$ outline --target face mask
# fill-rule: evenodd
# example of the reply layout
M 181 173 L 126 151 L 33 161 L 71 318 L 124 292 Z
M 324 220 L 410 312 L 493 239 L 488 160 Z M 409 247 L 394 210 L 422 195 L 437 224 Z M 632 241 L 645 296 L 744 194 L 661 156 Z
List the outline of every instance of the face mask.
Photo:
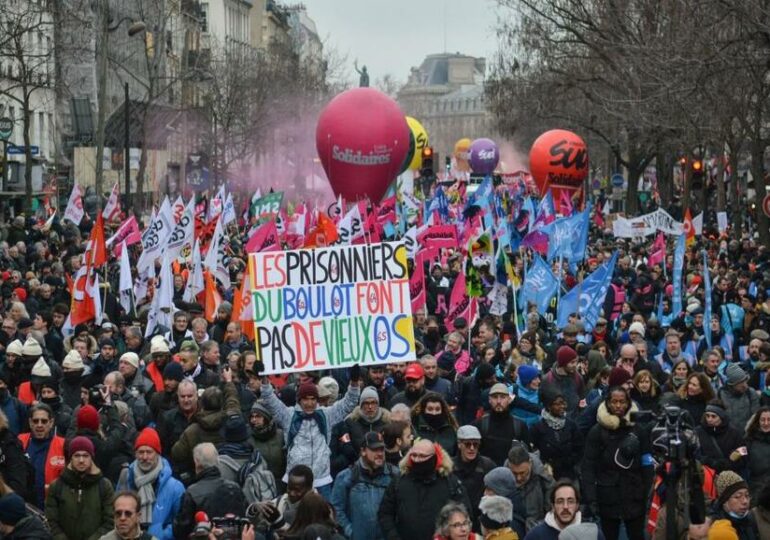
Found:
M 55 397 L 51 398 L 41 398 L 41 402 L 50 406 L 54 406 L 58 404 L 60 400 L 59 397 Z
M 432 329 L 428 329 L 427 334 L 429 337 L 434 338 L 438 337 L 439 335 L 439 331 L 438 329 L 430 328 Z
M 436 462 L 437 458 L 434 454 L 432 457 L 427 460 L 422 462 L 411 462 L 411 472 L 417 477 L 421 478 L 425 478 L 429 477 L 435 473 Z
M 731 517 L 735 519 L 745 519 L 750 511 L 743 512 L 745 513 L 740 514 L 730 511 L 729 510 L 728 515 Z
M 444 422 L 443 414 L 431 414 L 423 413 L 423 417 L 428 425 L 434 428 L 438 428 L 442 426 Z
M 64 380 L 69 383 L 76 383 L 80 381 L 82 375 L 82 371 L 78 370 L 76 371 L 72 371 L 64 372 L 63 375 Z

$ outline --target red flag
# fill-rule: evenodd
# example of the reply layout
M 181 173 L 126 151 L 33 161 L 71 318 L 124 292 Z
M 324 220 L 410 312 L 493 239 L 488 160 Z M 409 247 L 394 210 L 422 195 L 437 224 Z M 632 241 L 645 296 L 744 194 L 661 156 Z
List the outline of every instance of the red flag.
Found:
M 457 317 L 464 317 L 468 322 L 469 326 L 472 325 L 475 318 L 477 305 L 476 298 L 471 298 L 467 295 L 466 286 L 465 274 L 461 272 L 458 276 L 456 280 L 451 293 L 449 310 L 444 321 L 447 329 L 450 332 L 454 331 L 454 322 Z
M 91 236 L 85 251 L 86 264 L 91 264 L 95 269 L 107 262 L 106 247 L 104 235 L 104 227 L 102 213 L 97 213 L 96 220 L 91 231 Z
M 373 213 L 375 213 L 377 217 L 376 218 L 378 223 L 383 224 L 388 221 L 395 223 L 397 219 L 396 212 L 396 197 L 395 195 L 387 199 L 383 200 Z
M 73 326 L 86 322 L 95 318 L 96 314 L 96 309 L 91 292 L 93 281 L 93 269 L 90 262 L 80 267 L 73 280 L 73 284 L 70 317 L 70 321 Z
M 243 280 L 240 287 L 233 297 L 233 311 L 231 321 L 240 321 L 242 332 L 249 340 L 253 341 L 255 336 L 251 299 L 251 280 L 249 266 L 243 274 Z
M 205 298 L 205 318 L 212 324 L 215 320 L 217 311 L 221 301 L 221 297 L 218 291 L 212 274 L 206 271 L 204 275 L 205 288 L 204 292 Z
M 413 273 L 409 280 L 409 286 L 411 301 L 412 313 L 416 313 L 418 310 L 426 305 L 426 295 L 424 267 L 421 260 L 418 264 L 415 264 Z
M 695 229 L 692 218 L 691 213 L 689 208 L 685 211 L 684 227 L 684 231 L 686 234 L 686 246 L 689 247 L 695 242 Z
M 319 213 L 316 227 L 306 236 L 304 248 L 319 247 L 323 247 L 331 245 L 339 239 L 339 235 L 335 223 L 324 213 Z
M 245 249 L 247 253 L 253 253 L 267 251 L 273 251 L 280 250 L 279 236 L 275 221 L 271 220 L 257 228 L 245 245 Z

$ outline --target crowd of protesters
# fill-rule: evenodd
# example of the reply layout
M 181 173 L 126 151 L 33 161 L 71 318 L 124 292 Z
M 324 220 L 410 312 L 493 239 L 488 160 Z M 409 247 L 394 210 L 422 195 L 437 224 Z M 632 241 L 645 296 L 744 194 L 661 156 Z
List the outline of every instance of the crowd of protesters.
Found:
M 0 536 L 9 539 L 122 539 L 241 538 L 391 540 L 666 538 L 666 525 L 674 518 L 680 538 L 770 539 L 770 253 L 752 239 L 730 240 L 704 235 L 685 258 L 682 312 L 672 313 L 673 256 L 654 266 L 648 262 L 648 242 L 623 241 L 593 229 L 586 262 L 574 272 L 554 267 L 565 289 L 621 250 L 601 316 L 591 328 L 576 315 L 561 329 L 552 324 L 554 314 L 524 305 L 520 318 L 490 315 L 483 296 L 476 319 L 455 318 L 448 333 L 445 305 L 464 264 L 459 251 L 426 266 L 427 303 L 414 314 L 417 361 L 269 377 L 232 311 L 233 286 L 209 322 L 202 304 L 183 302 L 184 267 L 175 276 L 173 325 L 146 333 L 149 303 L 125 314 L 116 295 L 119 262 L 110 260 L 105 271 L 102 320 L 66 328 L 71 302 L 68 280 L 77 271 L 92 224 L 87 216 L 79 227 L 55 222 L 50 231 L 19 216 L 1 232 L 0 289 L 3 298 L 0 353 Z M 673 405 L 680 408 L 692 455 L 688 465 L 695 485 L 674 517 L 666 515 L 667 459 L 659 443 L 656 416 Z M 226 261 L 235 285 L 242 279 L 246 261 L 238 233 L 232 234 Z M 707 250 L 712 281 L 711 320 L 705 320 L 703 250 Z M 509 253 L 515 273 L 522 278 L 526 252 Z M 494 269 L 479 267 L 483 285 L 492 287 Z M 705 326 L 711 327 L 711 347 L 705 337 Z M 139 254 L 131 247 L 132 265 Z

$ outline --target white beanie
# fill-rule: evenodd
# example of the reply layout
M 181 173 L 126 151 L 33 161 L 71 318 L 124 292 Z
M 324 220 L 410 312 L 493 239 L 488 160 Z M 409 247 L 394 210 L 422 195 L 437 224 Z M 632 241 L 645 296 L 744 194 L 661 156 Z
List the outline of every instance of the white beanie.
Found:
M 52 373 L 50 368 L 43 358 L 41 356 L 33 366 L 31 373 L 31 375 L 37 377 L 46 378 L 51 377 Z
M 645 335 L 645 329 L 644 325 L 640 322 L 636 321 L 638 322 L 633 322 L 629 327 L 629 333 L 636 332 L 640 334 L 643 338 Z
M 27 338 L 23 345 L 22 351 L 22 355 L 27 356 L 38 356 L 42 355 L 42 348 L 39 342 L 31 337 L 27 337 Z
M 17 339 L 8 344 L 6 350 L 6 354 L 10 353 L 19 356 L 21 356 L 23 352 L 23 346 L 20 340 Z

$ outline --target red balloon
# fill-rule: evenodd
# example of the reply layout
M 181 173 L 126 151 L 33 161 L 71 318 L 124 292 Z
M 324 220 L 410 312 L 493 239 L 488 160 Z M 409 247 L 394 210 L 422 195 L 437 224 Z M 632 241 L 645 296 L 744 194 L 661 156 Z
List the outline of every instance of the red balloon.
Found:
M 588 173 L 589 160 L 586 145 L 582 138 L 572 132 L 565 130 L 552 130 L 544 133 L 535 140 L 530 151 L 530 171 L 536 182 L 542 196 L 551 187 L 555 201 L 560 200 L 561 191 L 567 190 L 570 197 L 581 188 Z
M 321 111 L 316 130 L 316 145 L 319 157 L 335 195 L 342 195 L 346 200 L 354 201 L 367 197 L 376 204 L 380 201 L 391 183 L 399 173 L 410 147 L 410 131 L 403 112 L 395 101 L 383 93 L 373 88 L 353 88 L 338 95 Z

